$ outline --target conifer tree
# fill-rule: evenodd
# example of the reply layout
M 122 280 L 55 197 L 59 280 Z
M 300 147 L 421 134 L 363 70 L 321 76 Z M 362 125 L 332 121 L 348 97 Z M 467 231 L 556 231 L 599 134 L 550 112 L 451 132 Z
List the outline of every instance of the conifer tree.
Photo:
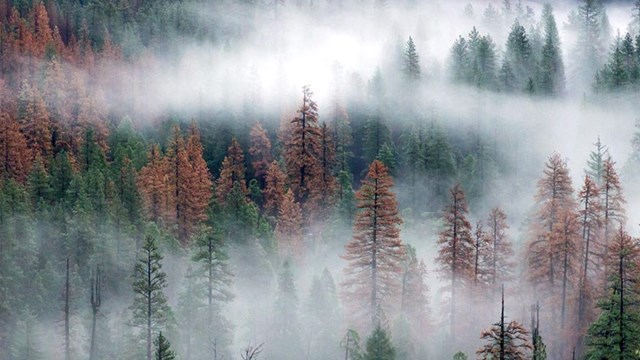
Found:
M 640 295 L 637 288 L 638 278 L 637 266 L 640 259 L 640 250 L 637 239 L 633 239 L 624 230 L 620 229 L 610 244 L 608 256 L 605 260 L 608 264 L 608 273 L 606 295 L 597 303 L 601 312 L 597 320 L 591 324 L 588 333 L 586 359 L 630 359 L 637 356 L 637 346 L 640 342 L 640 313 L 637 306 Z
M 258 121 L 252 128 L 250 133 L 251 143 L 251 147 L 248 149 L 252 159 L 252 166 L 254 171 L 254 175 L 259 181 L 262 187 L 264 187 L 264 179 L 267 174 L 270 165 L 273 159 L 271 152 L 271 142 L 266 131 Z
M 321 209 L 327 209 L 332 205 L 337 187 L 337 180 L 334 175 L 336 164 L 335 142 L 332 136 L 332 131 L 324 121 L 320 126 L 320 172 L 318 182 L 317 202 Z
M 516 321 L 506 322 L 504 299 L 504 286 L 502 292 L 501 313 L 499 322 L 495 323 L 490 329 L 482 331 L 480 338 L 488 342 L 476 352 L 480 357 L 480 359 L 503 359 L 524 360 L 528 359 L 528 352 L 532 347 L 529 340 L 529 333 L 524 326 Z
M 212 186 L 213 184 L 211 174 L 203 157 L 203 150 L 199 131 L 195 123 L 192 123 L 189 128 L 186 146 L 187 157 L 192 170 L 189 181 L 188 190 L 188 223 L 187 227 L 188 235 L 192 233 L 196 223 L 207 219 L 207 211 L 212 194 Z
M 25 81 L 22 85 L 19 98 L 19 114 L 18 121 L 20 125 L 20 129 L 26 139 L 28 148 L 32 151 L 31 156 L 33 161 L 37 154 L 46 162 L 52 154 L 52 141 L 50 116 L 45 103 L 38 91 L 27 82 Z
M 474 273 L 474 244 L 471 225 L 466 218 L 468 211 L 464 193 L 460 185 L 456 184 L 450 191 L 450 197 L 451 201 L 444 210 L 444 229 L 440 234 L 438 241 L 439 248 L 436 260 L 441 278 L 449 282 L 446 288 L 450 293 L 450 306 L 449 315 L 450 331 L 454 332 L 458 320 L 456 316 L 459 311 L 458 296 L 471 285 Z
M 163 336 L 162 331 L 160 331 L 157 338 L 154 341 L 154 345 L 155 351 L 154 360 L 172 360 L 176 359 L 176 355 L 170 348 L 170 344 L 168 340 Z
M 596 185 L 599 186 L 602 184 L 602 180 L 604 171 L 604 162 L 609 156 L 608 147 L 602 143 L 598 135 L 596 143 L 594 143 L 595 149 L 589 155 L 589 159 L 587 162 L 587 168 L 586 173 L 594 180 Z
M 383 328 L 379 323 L 373 331 L 367 340 L 366 347 L 366 351 L 363 355 L 363 360 L 395 360 L 396 356 L 396 351 L 387 330 Z
M 264 197 L 264 209 L 267 216 L 275 217 L 279 212 L 280 207 L 283 203 L 285 195 L 286 175 L 281 169 L 277 162 L 273 161 L 269 166 L 265 180 L 265 188 L 263 193 Z
M 321 148 L 321 134 L 318 122 L 318 108 L 316 102 L 310 97 L 313 95 L 309 87 L 303 87 L 303 102 L 298 111 L 298 115 L 291 120 L 291 132 L 287 141 L 284 145 L 284 155 L 289 182 L 298 203 L 307 211 L 315 209 L 314 197 L 318 191 L 317 182 L 322 173 L 320 160 Z
M 216 183 L 217 200 L 220 204 L 224 204 L 228 195 L 236 183 L 240 186 L 241 191 L 245 194 L 248 194 L 245 175 L 246 169 L 244 163 L 244 154 L 240 145 L 236 138 L 233 138 L 227 151 L 227 155 L 223 161 L 219 177 Z
M 285 195 L 279 209 L 279 214 L 275 229 L 275 236 L 278 242 L 278 251 L 283 258 L 294 258 L 297 260 L 301 260 L 304 254 L 302 231 L 302 211 L 300 206 L 296 201 L 290 188 Z
M 404 57 L 403 72 L 407 80 L 414 81 L 420 79 L 421 73 L 419 56 L 414 42 L 410 36 L 406 44 L 406 48 L 404 53 Z
M 163 289 L 167 286 L 166 275 L 162 270 L 162 256 L 159 251 L 156 238 L 157 229 L 149 228 L 145 234 L 145 238 L 136 263 L 134 273 L 133 289 L 135 294 L 134 302 L 130 308 L 133 312 L 132 325 L 140 329 L 142 340 L 146 347 L 146 360 L 152 360 L 152 338 L 160 331 L 167 328 L 172 317 L 171 310 L 163 293 Z
M 356 194 L 358 210 L 353 230 L 353 238 L 346 246 L 346 252 L 342 257 L 349 262 L 345 270 L 346 279 L 343 283 L 343 296 L 351 307 L 353 317 L 359 324 L 374 327 L 377 323 L 380 310 L 388 313 L 393 307 L 393 297 L 398 294 L 402 271 L 401 264 L 405 251 L 399 235 L 399 226 L 402 222 L 398 212 L 396 198 L 391 189 L 393 182 L 388 174 L 388 170 L 381 162 L 376 160 L 370 165 L 368 174 L 361 187 Z
M 5 179 L 15 179 L 16 181 L 23 182 L 26 180 L 29 173 L 32 159 L 31 153 L 31 149 L 27 147 L 26 139 L 20 131 L 19 123 L 7 113 L 0 112 L 0 178 Z
M 624 205 L 626 201 L 622 192 L 622 188 L 618 174 L 614 167 L 615 163 L 610 157 L 604 162 L 603 171 L 602 184 L 600 188 L 601 204 L 603 213 L 602 217 L 603 225 L 603 239 L 602 243 L 604 248 L 604 259 L 608 258 L 609 241 L 612 232 L 615 228 L 624 226 L 626 219 Z M 604 274 L 608 277 L 608 264 L 605 260 L 604 265 Z
M 166 159 L 161 155 L 159 145 L 155 144 L 150 147 L 148 155 L 148 162 L 140 171 L 138 179 L 138 185 L 142 198 L 143 203 L 148 219 L 157 222 L 161 220 L 167 220 L 168 214 L 168 190 L 169 186 L 167 176 L 167 164 Z
M 300 340 L 300 325 L 298 316 L 299 304 L 294 281 L 292 265 L 286 259 L 279 274 L 276 299 L 274 305 L 271 322 L 271 331 L 272 341 L 270 341 L 272 355 L 284 360 L 298 359 L 302 349 Z
M 549 95 L 555 95 L 564 93 L 565 79 L 565 73 L 560 44 L 560 40 L 556 23 L 553 13 L 553 9 L 551 3 L 545 3 L 543 10 L 542 18 L 544 30 L 544 36 L 540 66 L 539 87 L 542 92 Z
M 177 237 L 183 245 L 186 244 L 190 233 L 191 218 L 190 209 L 190 198 L 189 194 L 193 171 L 186 148 L 184 138 L 178 125 L 174 125 L 171 130 L 169 141 L 166 154 L 167 172 L 165 176 L 168 180 L 167 185 L 167 202 L 169 205 L 169 224 L 176 227 Z
M 514 265 L 513 257 L 514 253 L 511 242 L 506 233 L 508 227 L 506 214 L 497 206 L 491 210 L 487 220 L 487 225 L 488 229 L 486 233 L 491 254 L 489 257 L 490 261 L 489 280 L 495 290 L 497 291 L 497 285 L 505 283 L 513 279 L 514 273 L 513 271 Z

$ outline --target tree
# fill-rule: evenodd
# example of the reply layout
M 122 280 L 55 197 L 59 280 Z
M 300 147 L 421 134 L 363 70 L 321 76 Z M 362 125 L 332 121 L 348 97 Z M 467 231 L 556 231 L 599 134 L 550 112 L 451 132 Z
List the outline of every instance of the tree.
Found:
M 539 87 L 542 92 L 548 95 L 555 95 L 564 93 L 565 81 L 565 73 L 560 44 L 560 40 L 556 23 L 553 13 L 553 8 L 549 2 L 544 5 L 542 18 L 544 30 L 544 37 L 542 51 L 542 57 L 540 63 Z
M 401 263 L 405 254 L 404 247 L 400 239 L 399 226 L 403 223 L 398 213 L 396 197 L 392 191 L 393 182 L 386 167 L 379 161 L 375 160 L 370 166 L 368 174 L 361 187 L 356 194 L 358 211 L 353 229 L 353 238 L 346 246 L 346 252 L 342 257 L 349 262 L 345 270 L 346 279 L 342 284 L 344 297 L 351 307 L 354 318 L 363 325 L 370 324 L 370 328 L 375 328 L 379 321 L 380 310 L 387 312 L 393 309 L 393 297 L 398 293 L 402 271 Z
M 396 352 L 389 335 L 386 329 L 382 328 L 380 324 L 378 324 L 373 331 L 367 340 L 366 347 L 366 351 L 363 355 L 363 360 L 394 360 L 396 356 Z
M 320 276 L 314 276 L 311 285 L 307 300 L 305 304 L 304 321 L 308 330 L 306 335 L 308 346 L 308 353 L 311 359 L 316 359 L 318 360 L 339 357 L 338 348 L 334 345 L 340 341 L 339 334 L 340 323 L 339 304 L 334 281 L 329 270 L 325 268 Z
M 192 261 L 198 265 L 191 274 L 194 278 L 192 293 L 195 302 L 206 308 L 206 319 L 203 337 L 198 340 L 208 343 L 214 341 L 221 347 L 215 350 L 225 353 L 221 349 L 231 343 L 230 326 L 222 313 L 224 305 L 232 300 L 234 296 L 230 289 L 233 282 L 233 274 L 230 268 L 229 260 L 221 232 L 205 225 L 201 225 L 194 239 Z M 195 322 L 199 320 L 191 319 Z
M 187 236 L 191 234 L 196 223 L 207 219 L 207 212 L 212 194 L 212 176 L 203 157 L 203 148 L 201 142 L 199 130 L 194 122 L 189 126 L 186 147 L 187 157 L 192 171 L 190 175 L 188 190 L 188 209 L 189 221 L 186 228 Z
M 356 330 L 351 329 L 347 329 L 346 333 L 343 339 L 341 344 L 345 351 L 345 360 L 362 360 L 363 356 L 362 351 L 360 347 L 360 339 L 358 334 Z
M 497 285 L 507 282 L 513 278 L 513 271 L 514 265 L 513 258 L 514 254 L 511 242 L 506 233 L 508 227 L 506 214 L 498 207 L 494 207 L 491 211 L 486 222 L 488 227 L 486 234 L 488 238 L 488 242 L 491 253 L 490 257 L 490 262 L 489 281 L 497 292 Z
M 252 128 L 250 134 L 251 142 L 251 146 L 249 149 L 249 153 L 252 158 L 252 165 L 255 177 L 259 179 L 260 184 L 264 187 L 265 177 L 267 175 L 268 169 L 272 161 L 271 146 L 271 142 L 266 131 L 260 122 L 257 122 Z
M 404 60 L 403 69 L 402 69 L 406 79 L 410 81 L 414 81 L 420 79 L 421 73 L 419 56 L 414 43 L 412 37 L 409 37 L 404 54 Z
M 597 148 L 589 154 L 589 159 L 587 163 L 587 167 L 586 174 L 592 178 L 597 186 L 600 186 L 602 183 L 603 174 L 604 170 L 604 162 L 609 156 L 608 147 L 601 143 L 599 135 L 595 144 L 592 144 Z
M 614 167 L 615 164 L 610 157 L 604 163 L 604 167 L 602 180 L 602 184 L 600 189 L 602 210 L 604 212 L 603 219 L 604 232 L 603 235 L 604 257 L 606 260 L 608 257 L 609 241 L 611 231 L 615 226 L 622 227 L 626 220 L 624 205 L 626 202 L 622 192 L 622 188 L 618 174 Z M 607 261 L 604 264 L 604 275 L 608 276 Z
M 409 245 L 405 245 L 406 253 L 403 269 L 401 295 L 401 312 L 404 314 L 411 324 L 415 334 L 423 334 L 427 329 L 429 322 L 429 290 L 427 282 L 427 272 L 426 265 L 423 260 L 418 261 L 415 248 Z
M 90 345 L 89 360 L 95 360 L 97 355 L 96 336 L 96 330 L 97 318 L 98 312 L 102 304 L 101 290 L 101 282 L 100 269 L 101 268 L 97 267 L 95 275 L 93 273 L 91 279 L 90 297 L 90 301 L 92 313 L 92 317 L 91 334 Z
M 450 191 L 451 202 L 444 208 L 444 229 L 440 234 L 438 241 L 439 248 L 436 260 L 440 277 L 450 282 L 446 287 L 450 293 L 450 332 L 456 332 L 454 328 L 457 324 L 456 314 L 459 312 L 457 295 L 468 287 L 472 281 L 474 272 L 474 243 L 471 231 L 471 225 L 466 218 L 468 211 L 464 193 L 460 185 L 456 184 Z
M 162 270 L 162 257 L 156 244 L 157 230 L 148 227 L 135 267 L 134 272 L 133 288 L 135 295 L 134 302 L 130 308 L 133 312 L 132 326 L 141 329 L 144 339 L 143 341 L 146 345 L 146 356 L 147 360 L 152 360 L 152 337 L 161 330 L 166 328 L 172 316 L 171 311 L 164 294 L 163 289 L 167 286 L 166 275 Z
M 176 359 L 176 355 L 170 348 L 170 344 L 168 340 L 163 335 L 161 330 L 158 335 L 157 339 L 154 340 L 154 344 L 155 352 L 154 360 L 172 360 Z
M 300 206 L 296 201 L 290 188 L 285 195 L 283 200 L 280 205 L 279 214 L 275 229 L 275 236 L 278 242 L 278 251 L 283 258 L 292 257 L 300 261 L 304 255 L 302 229 L 302 211 Z
M 604 37 L 602 25 L 601 25 L 604 10 L 600 0 L 583 0 L 574 16 L 570 18 L 570 25 L 577 33 L 578 37 L 572 58 L 577 59 L 574 68 L 573 81 L 576 82 L 577 88 L 583 90 L 588 88 L 596 72 L 601 65 L 603 56 L 605 51 L 601 46 Z
M 531 73 L 533 65 L 533 56 L 531 44 L 524 27 L 516 19 L 515 23 L 512 25 L 506 45 L 505 59 L 508 61 L 513 71 L 516 89 L 524 90 L 527 80 L 531 77 Z
M 317 194 L 317 202 L 321 209 L 328 209 L 332 205 L 337 187 L 337 181 L 334 175 L 336 164 L 336 149 L 334 140 L 332 136 L 332 131 L 324 121 L 320 127 L 320 173 L 317 182 L 318 189 Z
M 502 291 L 501 313 L 499 322 L 495 323 L 490 329 L 482 331 L 480 338 L 488 342 L 476 352 L 483 359 L 497 359 L 524 360 L 528 359 L 528 352 L 532 347 L 529 341 L 529 332 L 525 329 L 523 325 L 514 320 L 507 324 L 505 319 L 504 306 L 504 285 Z
M 302 350 L 300 339 L 300 326 L 298 318 L 298 300 L 293 275 L 293 270 L 289 261 L 285 260 L 282 266 L 278 279 L 278 287 L 272 315 L 270 331 L 272 338 L 270 350 L 271 354 L 278 354 L 277 358 L 286 360 L 293 359 L 297 359 Z
M 159 145 L 155 144 L 150 147 L 148 155 L 148 162 L 140 171 L 138 179 L 138 185 L 142 198 L 144 208 L 147 215 L 148 219 L 157 222 L 161 220 L 167 220 L 168 214 L 168 193 L 169 184 L 166 176 L 167 172 L 167 164 L 166 159 L 161 155 Z
M 43 160 L 47 161 L 52 154 L 52 141 L 50 116 L 45 103 L 38 91 L 25 81 L 22 85 L 19 98 L 19 114 L 18 121 L 20 125 L 20 130 L 24 135 L 26 139 L 28 148 L 32 151 L 30 160 L 34 160 L 36 155 L 39 155 Z
M 265 180 L 265 188 L 263 193 L 264 197 L 264 207 L 266 215 L 275 217 L 279 212 L 280 206 L 283 204 L 285 196 L 286 174 L 281 169 L 277 162 L 273 161 L 269 166 Z
M 586 359 L 601 359 L 605 358 L 620 359 L 630 359 L 637 356 L 637 346 L 640 342 L 640 313 L 637 307 L 639 296 L 637 286 L 638 281 L 637 268 L 640 257 L 640 250 L 637 239 L 633 239 L 621 228 L 611 243 L 606 260 L 608 267 L 607 290 L 605 295 L 598 303 L 601 312 L 597 320 L 590 326 L 587 338 L 587 344 Z
M 246 186 L 244 158 L 244 154 L 237 139 L 234 137 L 231 142 L 227 151 L 227 156 L 224 158 L 220 172 L 220 176 L 216 184 L 217 199 L 220 204 L 224 204 L 228 195 L 237 182 L 244 194 L 249 194 Z
M 286 143 L 284 145 L 284 155 L 289 182 L 298 203 L 307 211 L 315 208 L 315 204 L 312 199 L 313 199 L 318 190 L 316 183 L 322 172 L 320 163 L 321 145 L 320 141 L 321 137 L 320 129 L 318 123 L 317 103 L 311 99 L 312 93 L 309 87 L 303 87 L 303 100 L 302 104 L 298 110 L 298 115 L 291 120 L 291 132 Z
M 0 111 L 0 124 L 1 128 L 0 135 L 0 178 L 5 179 L 15 179 L 16 181 L 23 182 L 26 180 L 29 173 L 32 159 L 31 150 L 27 145 L 26 139 L 20 131 L 19 123 L 7 113 Z
M 582 265 L 580 273 L 578 303 L 578 326 L 580 331 L 593 320 L 594 312 L 594 284 L 592 279 L 600 279 L 599 269 L 601 271 L 599 258 L 602 256 L 602 250 L 599 245 L 600 232 L 602 225 L 600 196 L 598 187 L 588 174 L 585 178 L 584 184 L 579 194 L 580 209 L 579 213 L 581 222 L 583 250 Z
M 539 303 L 536 303 L 536 305 L 532 305 L 531 317 L 532 327 L 532 334 L 531 338 L 532 348 L 532 360 L 547 360 L 546 347 L 540 334 L 540 311 Z

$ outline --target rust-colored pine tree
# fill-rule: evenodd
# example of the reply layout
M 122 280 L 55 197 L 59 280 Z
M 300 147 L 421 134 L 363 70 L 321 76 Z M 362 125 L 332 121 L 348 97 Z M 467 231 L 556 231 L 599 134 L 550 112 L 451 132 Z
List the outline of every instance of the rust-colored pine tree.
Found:
M 34 33 L 35 42 L 34 51 L 35 49 L 34 55 L 39 58 L 43 58 L 46 49 L 48 45 L 53 45 L 53 34 L 49 22 L 49 16 L 43 2 L 38 3 L 34 10 L 35 10 L 34 21 L 35 21 L 34 28 L 35 32 Z
M 398 213 L 396 197 L 392 190 L 393 182 L 386 167 L 382 162 L 376 160 L 370 165 L 368 173 L 356 195 L 358 211 L 353 228 L 353 238 L 346 246 L 346 252 L 342 257 L 349 262 L 345 270 L 346 279 L 342 284 L 344 297 L 357 324 L 371 329 L 377 325 L 381 311 L 388 315 L 396 309 L 395 300 L 399 294 L 402 274 L 402 262 L 405 256 L 405 250 L 400 237 L 400 226 L 402 221 Z
M 201 142 L 200 134 L 196 124 L 192 123 L 189 127 L 187 141 L 187 156 L 192 170 L 189 188 L 189 218 L 194 222 L 199 221 L 203 221 L 207 219 L 207 209 L 212 196 L 212 176 L 203 157 L 203 148 Z M 188 230 L 190 234 L 192 233 L 195 223 L 191 223 Z
M 166 160 L 163 156 L 158 145 L 155 144 L 150 147 L 147 164 L 140 170 L 138 178 L 138 185 L 147 219 L 157 222 L 161 222 L 166 220 L 168 215 L 168 187 L 167 164 Z
M 569 310 L 569 301 L 574 298 L 575 292 L 577 288 L 580 267 L 581 249 L 581 243 L 579 233 L 579 216 L 574 207 L 567 206 L 562 208 L 557 215 L 558 221 L 556 222 L 552 236 L 551 250 L 556 256 L 555 260 L 557 263 L 556 267 L 559 271 L 559 275 L 560 287 L 559 292 L 552 289 L 553 294 L 551 300 L 559 302 L 560 308 L 560 325 L 564 330 Z
M 275 236 L 277 240 L 278 252 L 282 258 L 286 258 L 290 257 L 300 262 L 304 254 L 302 231 L 302 211 L 300 205 L 296 202 L 292 191 L 289 189 L 285 194 L 279 209 L 279 214 L 275 229 Z
M 52 141 L 50 116 L 45 103 L 38 91 L 25 81 L 22 85 L 19 100 L 19 122 L 21 130 L 27 141 L 28 147 L 32 150 L 31 159 L 32 162 L 37 154 L 45 161 L 50 158 L 52 151 Z
M 438 240 L 439 250 L 436 260 L 440 277 L 450 283 L 445 287 L 450 293 L 450 322 L 451 332 L 455 330 L 457 320 L 456 316 L 459 311 L 458 296 L 472 284 L 474 272 L 474 242 L 470 223 L 467 219 L 468 210 L 465 196 L 460 184 L 456 184 L 450 191 L 451 202 L 445 207 L 443 217 L 445 229 L 441 232 Z
M 284 157 L 290 186 L 305 211 L 315 210 L 315 205 L 312 200 L 319 189 L 317 183 L 322 172 L 320 159 L 321 147 L 321 136 L 318 122 L 317 103 L 311 99 L 312 93 L 309 87 L 303 87 L 303 102 L 298 110 L 297 115 L 291 120 L 290 133 L 284 145 Z
M 267 133 L 260 122 L 257 122 L 252 128 L 250 132 L 251 146 L 249 150 L 252 160 L 252 165 L 254 172 L 255 178 L 257 178 L 263 188 L 270 163 L 273 159 L 271 152 L 272 145 Z
M 604 258 L 608 259 L 608 252 L 610 235 L 613 229 L 623 226 L 626 220 L 626 216 L 624 206 L 626 202 L 622 192 L 622 188 L 618 174 L 614 167 L 615 163 L 610 157 L 604 162 L 603 169 L 602 184 L 600 190 L 602 211 L 603 211 L 602 219 L 603 223 L 603 236 Z M 604 273 L 607 277 L 607 264 L 605 261 L 604 266 Z
M 591 177 L 587 175 L 579 195 L 580 208 L 579 213 L 582 236 L 582 246 L 583 250 L 578 293 L 577 316 L 578 322 L 577 326 L 581 334 L 585 333 L 588 325 L 595 319 L 595 296 L 594 291 L 596 287 L 594 281 L 598 281 L 604 278 L 600 275 L 601 267 L 601 257 L 603 253 L 599 241 L 602 225 L 601 213 L 602 213 L 599 190 L 595 182 Z
M 545 165 L 544 176 L 538 181 L 536 198 L 537 204 L 537 212 L 531 224 L 531 236 L 529 240 L 527 255 L 529 280 L 541 291 L 545 292 L 556 286 L 561 270 L 557 267 L 559 254 L 554 253 L 553 248 L 555 241 L 557 225 L 560 221 L 559 214 L 567 207 L 574 207 L 573 190 L 567 166 L 558 153 L 553 153 Z
M 477 221 L 473 234 L 474 248 L 474 252 L 473 287 L 477 294 L 485 293 L 486 287 L 488 285 L 489 265 L 491 253 L 489 246 L 489 242 L 482 221 Z
M 31 160 L 30 150 L 24 137 L 20 130 L 18 122 L 7 113 L 0 112 L 0 179 L 6 179 L 10 178 L 21 182 L 25 181 L 30 170 Z
M 266 215 L 274 217 L 279 213 L 279 209 L 284 200 L 286 181 L 286 174 L 281 169 L 277 162 L 274 160 L 269 166 L 265 180 L 265 188 L 263 192 L 264 200 L 264 210 Z
M 220 175 L 216 183 L 216 195 L 217 201 L 221 204 L 225 204 L 227 195 L 230 194 L 236 182 L 244 194 L 248 193 L 245 176 L 244 152 L 236 138 L 233 138 L 221 166 Z
M 506 283 L 513 279 L 513 272 L 515 265 L 513 257 L 514 253 L 511 241 L 508 237 L 507 230 L 509 227 L 507 223 L 507 216 L 498 206 L 491 210 L 487 220 L 487 228 L 486 234 L 489 250 L 490 248 L 488 279 L 496 294 L 499 289 L 499 285 Z
M 317 202 L 321 209 L 328 210 L 335 199 L 334 198 L 337 188 L 337 180 L 334 174 L 336 163 L 336 158 L 335 145 L 332 134 L 332 130 L 323 122 L 320 127 L 320 174 L 317 180 L 318 189 L 316 194 L 317 198 Z
M 190 226 L 193 222 L 190 211 L 190 189 L 193 169 L 189 160 L 184 139 L 179 127 L 176 124 L 172 129 L 166 155 L 167 167 L 168 189 L 167 189 L 169 209 L 169 225 L 173 226 L 177 226 L 176 231 L 178 238 L 183 246 L 187 243 L 189 235 Z

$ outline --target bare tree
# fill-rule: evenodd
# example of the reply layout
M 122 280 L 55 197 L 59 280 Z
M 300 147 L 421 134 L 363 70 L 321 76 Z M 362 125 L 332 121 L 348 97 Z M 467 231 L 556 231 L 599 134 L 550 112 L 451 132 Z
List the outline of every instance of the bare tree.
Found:
M 252 360 L 257 359 L 258 354 L 262 352 L 264 343 L 262 343 L 256 347 L 251 346 L 253 345 L 248 345 L 247 347 L 241 355 L 242 360 Z

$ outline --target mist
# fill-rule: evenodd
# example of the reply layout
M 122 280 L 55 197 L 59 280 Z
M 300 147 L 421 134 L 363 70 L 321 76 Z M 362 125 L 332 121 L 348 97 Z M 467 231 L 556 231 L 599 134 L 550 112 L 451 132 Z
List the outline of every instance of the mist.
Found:
M 178 359 L 450 359 L 461 350 L 471 359 L 487 341 L 480 334 L 501 319 L 500 285 L 504 286 L 503 301 L 507 322 L 517 321 L 528 330 L 526 344 L 534 345 L 532 305 L 540 302 L 540 329 L 550 359 L 566 359 L 576 347 L 581 357 L 590 351 L 585 336 L 589 324 L 579 324 L 572 312 L 579 299 L 580 264 L 571 275 L 567 321 L 558 326 L 559 306 L 531 277 L 530 255 L 542 202 L 537 196 L 549 159 L 557 152 L 569 171 L 575 212 L 597 140 L 605 146 L 621 182 L 624 210 L 615 224 L 638 242 L 640 217 L 638 131 L 640 105 L 637 84 L 606 91 L 596 86 L 596 72 L 584 72 L 580 32 L 568 18 L 584 2 L 568 1 L 553 3 L 566 86 L 558 93 L 501 88 L 498 78 L 515 19 L 530 36 L 544 36 L 542 1 L 521 1 L 521 12 L 505 13 L 503 1 L 234 1 L 172 1 L 157 6 L 144 1 L 124 1 L 122 7 L 96 14 L 80 2 L 71 10 L 61 1 L 44 1 L 52 25 L 63 33 L 63 13 L 76 11 L 75 35 L 60 41 L 62 49 L 81 48 L 83 31 L 95 53 L 93 62 L 50 45 L 39 55 L 14 54 L 10 45 L 3 47 L 0 83 L 0 113 L 5 124 L 15 121 L 30 155 L 23 161 L 3 162 L 0 209 L 0 360 L 35 359 L 145 359 L 144 325 L 136 324 L 138 264 L 144 263 L 146 237 L 154 237 L 167 284 L 159 289 L 171 310 L 154 319 L 153 338 L 162 330 Z M 374 325 L 360 318 L 364 309 L 346 295 L 353 275 L 347 249 L 357 233 L 354 221 L 363 210 L 357 192 L 369 177 L 373 160 L 380 160 L 393 178 L 401 243 L 412 247 L 394 267 L 402 283 L 402 296 L 391 290 L 377 306 Z M 498 206 L 506 215 L 505 235 L 513 249 L 504 283 L 491 282 L 479 290 L 470 279 L 455 299 L 445 263 L 438 259 L 453 187 L 460 182 L 465 193 L 471 230 Z M 352 141 L 343 149 L 344 163 L 332 158 L 331 177 L 336 180 L 326 203 L 301 193 L 289 174 L 292 122 L 308 107 L 306 88 L 317 105 L 317 124 L 327 123 L 336 138 L 342 123 Z M 478 86 L 453 79 L 452 48 L 460 36 L 467 38 L 475 26 L 480 36 L 489 35 L 495 49 L 495 85 Z M 614 50 L 616 33 L 640 37 L 633 19 L 633 1 L 604 2 L 611 32 L 600 48 L 597 71 L 603 74 Z M 257 169 L 253 130 L 259 122 L 270 142 L 269 157 L 288 177 L 275 212 L 266 205 L 268 174 Z M 194 176 L 185 182 L 185 189 L 200 181 L 203 189 L 183 204 L 169 196 L 182 190 L 153 184 L 154 170 L 167 172 L 180 146 Z M 42 89 L 41 99 L 51 118 L 52 147 L 41 151 L 29 124 L 39 118 L 24 84 Z M 420 272 L 420 321 L 405 309 L 405 277 L 422 260 L 426 269 Z M 10 8 L 16 5 L 26 24 L 34 18 L 37 2 L 27 5 L 4 1 L 0 45 L 11 41 Z M 47 90 L 48 69 L 58 60 L 66 81 L 59 86 L 72 111 L 57 111 L 62 102 Z M 369 342 L 376 327 L 384 329 L 395 349 L 395 357 L 370 355 Z M 419 76 L 409 82 L 405 71 L 410 37 L 418 54 Z M 201 253 L 200 241 L 217 251 L 207 278 Z M 583 263 L 582 225 L 576 225 L 575 262 Z M 105 30 L 112 38 L 119 56 L 104 56 Z M 594 291 L 591 324 L 604 312 L 594 304 L 607 293 Z M 411 137 L 419 139 L 420 165 L 411 161 Z M 223 181 L 232 164 L 240 166 L 241 180 Z M 601 279 L 605 260 L 593 260 L 599 264 L 584 277 Z M 234 138 L 243 152 L 241 165 L 231 161 Z M 197 172 L 191 143 L 209 172 Z M 284 188 L 291 189 L 294 209 L 286 213 Z M 151 186 L 167 209 L 155 213 Z M 83 98 L 92 99 L 86 121 L 81 121 Z M 8 124 L 0 142 L 19 149 L 10 139 Z M 159 144 L 158 168 L 153 168 L 153 145 Z M 101 282 L 101 304 L 95 305 L 96 282 Z M 452 321 L 452 302 L 457 302 L 458 322 Z M 350 329 L 359 333 L 358 355 Z M 487 6 L 495 9 L 497 18 L 487 19 Z M 180 220 L 180 207 L 187 208 L 188 220 Z M 529 347 L 523 346 L 527 359 L 534 358 Z M 207 298 L 207 281 L 216 285 Z M 32 70 L 19 71 L 12 61 Z M 37 190 L 45 182 L 48 196 Z M 191 205 L 205 197 L 205 205 Z M 375 153 L 369 153 L 375 135 Z

